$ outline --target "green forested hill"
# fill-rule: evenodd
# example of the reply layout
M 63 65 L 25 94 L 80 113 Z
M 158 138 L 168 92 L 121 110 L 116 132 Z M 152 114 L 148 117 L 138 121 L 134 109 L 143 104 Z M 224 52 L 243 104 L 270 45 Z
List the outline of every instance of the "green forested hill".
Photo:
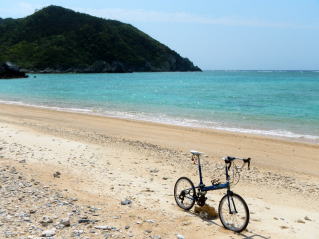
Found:
M 23 68 L 33 71 L 56 72 L 121 72 L 144 71 L 196 71 L 201 70 L 192 64 L 187 58 L 183 58 L 178 54 L 167 47 L 131 25 L 122 23 L 114 20 L 107 20 L 76 12 L 71 10 L 56 6 L 49 6 L 27 17 L 18 19 L 0 19 L 0 62 L 11 61 Z

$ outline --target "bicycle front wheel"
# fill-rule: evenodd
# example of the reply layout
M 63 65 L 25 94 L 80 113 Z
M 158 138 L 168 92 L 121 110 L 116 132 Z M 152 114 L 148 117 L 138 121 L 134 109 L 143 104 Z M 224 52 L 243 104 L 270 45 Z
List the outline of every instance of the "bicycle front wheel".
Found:
M 237 194 L 231 193 L 232 194 L 227 194 L 220 200 L 219 207 L 218 211 L 221 222 L 225 228 L 235 232 L 241 232 L 246 229 L 247 226 L 249 222 L 249 210 L 247 205 L 243 198 Z
M 182 177 L 177 180 L 177 181 L 174 188 L 174 194 L 175 200 L 178 206 L 183 209 L 186 210 L 190 210 L 193 206 L 195 203 L 196 197 L 196 193 L 194 185 L 190 179 L 186 177 Z

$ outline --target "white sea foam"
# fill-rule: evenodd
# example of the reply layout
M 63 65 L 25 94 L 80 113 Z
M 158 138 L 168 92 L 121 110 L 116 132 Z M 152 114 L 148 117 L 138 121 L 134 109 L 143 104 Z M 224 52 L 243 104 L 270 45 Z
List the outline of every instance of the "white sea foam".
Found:
M 294 133 L 289 131 L 283 130 L 277 129 L 279 130 L 269 130 L 249 129 L 241 128 L 223 127 L 216 127 L 215 129 L 223 130 L 227 131 L 244 133 L 251 134 L 262 135 L 275 136 L 279 137 L 296 138 L 303 139 L 301 138 L 317 141 L 315 140 L 319 140 L 319 136 L 310 135 L 306 135 Z
M 319 143 L 319 136 L 304 134 L 300 134 L 285 130 L 280 129 L 272 130 L 251 129 L 234 127 L 221 125 L 219 122 L 210 121 L 193 119 L 188 119 L 176 117 L 172 117 L 165 114 L 156 114 L 156 115 L 143 112 L 135 112 L 109 111 L 97 108 L 95 109 L 90 109 L 78 108 L 66 107 L 48 106 L 33 104 L 26 103 L 19 101 L 8 101 L 0 100 L 0 103 L 5 104 L 19 105 L 53 110 L 67 112 L 73 112 L 85 114 L 88 114 L 118 118 L 136 120 L 152 122 L 187 127 L 200 128 L 213 129 L 231 132 L 259 135 L 264 135 L 274 137 L 288 138 L 293 139 L 297 139 L 303 141 L 309 141 L 315 143 Z
M 0 100 L 0 103 L 5 104 L 17 105 L 24 106 L 34 107 L 36 108 L 49 109 L 59 111 L 73 112 L 84 113 L 89 113 L 93 111 L 89 109 L 77 108 L 71 108 L 73 107 L 68 108 L 53 106 L 47 106 L 35 104 L 26 103 L 19 101 L 8 101 Z

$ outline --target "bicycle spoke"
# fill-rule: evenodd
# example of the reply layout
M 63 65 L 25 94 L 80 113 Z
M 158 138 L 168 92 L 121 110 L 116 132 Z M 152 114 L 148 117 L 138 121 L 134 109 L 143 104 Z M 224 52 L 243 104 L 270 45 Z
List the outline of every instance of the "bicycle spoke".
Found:
M 186 210 L 188 210 L 194 205 L 195 201 L 195 197 L 196 193 L 193 184 L 188 178 L 182 177 L 176 182 L 174 190 L 175 202 L 176 200 L 177 205 Z
M 220 218 L 223 224 L 227 229 L 238 232 L 243 230 L 247 225 L 249 219 L 248 216 L 248 211 L 247 207 L 244 202 L 240 197 L 236 195 L 233 196 L 224 196 L 220 203 L 219 214 L 220 212 Z

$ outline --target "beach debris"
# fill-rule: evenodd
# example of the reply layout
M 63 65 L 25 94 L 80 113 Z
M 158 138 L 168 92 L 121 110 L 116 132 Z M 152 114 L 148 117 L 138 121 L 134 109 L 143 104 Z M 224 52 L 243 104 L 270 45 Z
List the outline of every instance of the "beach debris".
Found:
M 179 234 L 176 235 L 177 239 L 185 239 L 185 237 L 183 235 Z
M 60 220 L 60 224 L 64 226 L 65 227 L 69 227 L 71 225 L 70 220 L 70 218 L 64 218 Z
M 99 225 L 101 226 L 96 226 L 93 228 L 97 229 L 102 230 L 110 230 L 108 231 L 112 230 L 115 231 L 113 230 L 117 230 L 117 228 L 113 226 L 105 225 Z
M 155 235 L 150 237 L 153 239 L 161 239 L 161 236 L 157 235 Z
M 305 224 L 305 221 L 301 219 L 299 219 L 298 218 L 297 223 L 300 223 Z
M 53 237 L 56 233 L 55 229 L 50 229 L 52 230 L 46 230 L 41 233 L 41 236 L 44 237 Z
M 128 199 L 123 200 L 121 201 L 121 205 L 128 205 L 132 204 L 132 201 Z
M 59 171 L 56 171 L 53 175 L 54 178 L 60 178 L 61 174 Z
M 40 222 L 41 225 L 45 227 L 49 225 L 51 223 L 53 223 L 53 221 L 50 217 L 46 216 L 44 216 Z
M 78 221 L 78 223 L 90 223 L 91 222 L 88 218 L 87 216 L 85 216 L 81 217 Z
M 305 216 L 304 219 L 308 221 L 313 221 L 307 216 Z
M 284 225 L 279 227 L 282 229 L 288 229 L 289 227 Z
M 149 219 L 145 220 L 144 221 L 144 222 L 151 223 L 155 223 L 155 220 Z
M 146 189 L 141 191 L 142 192 L 153 192 L 155 191 L 147 187 Z
M 83 235 L 84 231 L 85 230 L 74 230 L 72 234 L 72 236 L 78 237 L 81 236 L 82 233 Z
M 31 214 L 35 214 L 37 210 L 33 209 L 30 209 L 29 212 Z

